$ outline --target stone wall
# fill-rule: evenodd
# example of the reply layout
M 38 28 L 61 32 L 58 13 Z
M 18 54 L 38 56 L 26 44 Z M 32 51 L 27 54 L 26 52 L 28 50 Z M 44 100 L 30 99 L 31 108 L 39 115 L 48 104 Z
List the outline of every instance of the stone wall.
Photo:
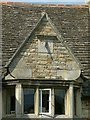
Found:
M 82 100 L 82 117 L 87 118 L 89 118 L 90 120 L 90 100 L 89 99 L 86 99 Z

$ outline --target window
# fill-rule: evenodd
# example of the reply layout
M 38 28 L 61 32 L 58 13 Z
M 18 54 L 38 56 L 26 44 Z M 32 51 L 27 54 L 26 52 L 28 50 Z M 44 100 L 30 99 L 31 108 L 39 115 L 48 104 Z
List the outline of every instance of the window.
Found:
M 34 114 L 36 110 L 37 112 L 38 110 L 38 114 L 43 115 L 50 114 L 48 115 L 52 114 L 52 111 L 54 111 L 54 114 L 57 115 L 65 115 L 65 98 L 66 90 L 64 89 L 54 89 L 52 90 L 47 88 L 43 89 L 39 89 L 39 92 L 36 92 L 35 89 L 31 88 L 24 88 L 24 114 Z M 38 95 L 39 99 L 39 101 L 37 100 L 38 101 L 36 105 L 35 103 L 36 103 L 34 99 L 37 98 L 36 96 Z M 35 111 L 34 109 L 35 107 Z M 53 99 L 55 100 L 52 100 Z M 53 105 L 55 106 L 52 106 Z
M 11 96 L 10 99 L 10 108 L 11 114 L 15 113 L 15 96 Z
M 39 105 L 40 113 L 46 113 L 44 114 L 49 113 L 51 113 L 51 89 L 40 89 L 39 96 L 40 101 L 39 99 Z
M 15 102 L 15 94 L 16 96 L 15 92 L 15 88 L 13 87 L 11 91 L 10 87 L 7 91 L 5 91 L 6 93 L 4 97 L 5 97 L 4 101 L 6 102 L 5 109 L 6 107 L 6 114 L 15 114 L 15 103 L 16 103 L 16 115 L 23 112 L 23 113 L 25 116 L 29 116 L 30 113 L 30 117 L 42 117 L 55 116 L 57 118 L 67 115 L 69 115 L 71 110 L 72 110 L 72 104 L 71 106 L 70 102 L 73 102 L 74 107 L 73 111 L 74 115 L 80 115 L 77 113 L 79 112 L 78 107 L 78 106 L 80 102 L 80 97 L 79 99 L 77 98 L 80 93 L 80 90 L 76 88 L 74 88 L 74 96 L 73 96 L 74 100 L 68 97 L 72 97 L 73 93 L 73 89 L 64 88 L 40 88 L 39 90 L 38 86 L 35 90 L 35 88 L 29 88 L 28 86 L 24 87 L 22 92 L 21 88 L 20 87 L 20 92 L 16 92 L 19 93 L 18 96 L 21 94 L 21 95 L 18 100 L 17 97 L 17 95 L 16 98 L 17 101 Z M 23 111 L 22 108 L 24 108 Z M 23 92 L 23 96 L 22 95 Z M 78 101 L 78 105 L 77 103 Z
M 59 89 L 55 89 L 55 94 L 54 92 L 55 96 L 55 108 L 54 106 L 55 110 L 55 114 L 57 115 L 60 115 L 65 114 L 65 101 L 64 103 L 65 99 L 65 90 Z
M 13 87 L 9 88 L 8 88 L 6 92 L 6 114 L 15 114 L 15 88 Z
M 24 91 L 24 113 L 27 114 L 33 114 L 34 112 L 34 89 L 25 88 Z

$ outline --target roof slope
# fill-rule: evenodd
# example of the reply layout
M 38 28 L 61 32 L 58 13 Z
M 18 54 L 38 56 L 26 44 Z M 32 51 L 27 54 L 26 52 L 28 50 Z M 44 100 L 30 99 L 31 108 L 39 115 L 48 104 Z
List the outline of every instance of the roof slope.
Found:
M 41 17 L 41 13 L 44 12 L 46 12 L 58 30 L 59 32 L 64 38 L 67 43 L 74 53 L 74 54 L 80 61 L 82 65 L 83 71 L 84 76 L 90 77 L 90 59 L 89 52 L 90 54 L 89 46 L 90 48 L 89 33 L 89 28 L 88 23 L 89 15 L 88 6 L 72 6 L 67 5 L 65 6 L 57 5 L 53 6 L 49 5 L 33 5 L 27 4 L 29 5 L 23 4 L 14 4 L 10 3 L 8 4 L 3 4 L 2 7 L 2 20 L 3 36 L 2 41 L 3 59 L 3 66 L 5 65 L 15 52 L 20 45 L 27 37 L 31 32 Z

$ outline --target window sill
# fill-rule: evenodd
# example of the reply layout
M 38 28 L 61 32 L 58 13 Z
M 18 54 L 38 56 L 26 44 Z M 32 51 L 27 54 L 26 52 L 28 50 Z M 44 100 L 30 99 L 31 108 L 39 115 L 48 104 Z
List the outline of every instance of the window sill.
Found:
M 55 115 L 55 118 L 69 118 L 69 116 L 65 115 Z
M 24 114 L 23 117 L 28 118 L 36 118 L 38 117 L 34 114 Z
M 4 118 L 13 117 L 17 116 L 14 114 L 7 114 L 2 117 Z

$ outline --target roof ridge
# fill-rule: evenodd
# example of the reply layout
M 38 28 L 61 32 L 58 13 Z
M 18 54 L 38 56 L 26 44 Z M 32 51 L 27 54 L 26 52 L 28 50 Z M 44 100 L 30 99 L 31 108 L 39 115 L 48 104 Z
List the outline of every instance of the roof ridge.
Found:
M 57 4 L 52 3 L 50 4 L 46 3 L 48 4 L 44 3 L 46 4 L 41 4 L 37 3 L 37 4 L 32 3 L 18 2 L 0 2 L 0 4 L 13 5 L 18 5 L 23 6 L 23 5 L 28 7 L 29 6 L 43 7 L 63 7 L 70 8 L 68 7 L 73 8 L 88 8 L 89 6 L 90 5 L 82 4 L 61 4 L 57 3 Z

